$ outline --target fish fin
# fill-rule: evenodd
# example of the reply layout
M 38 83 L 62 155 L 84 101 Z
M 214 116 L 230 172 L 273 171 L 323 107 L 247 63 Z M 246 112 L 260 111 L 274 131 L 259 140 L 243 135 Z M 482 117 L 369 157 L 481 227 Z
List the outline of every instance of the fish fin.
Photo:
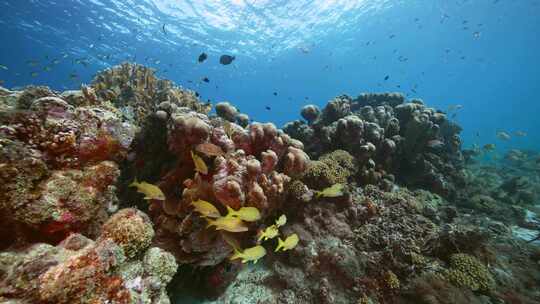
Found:
M 209 228 L 214 225 L 214 221 L 211 220 L 205 217 L 206 221 L 207 219 L 208 225 L 207 224 L 206 228 Z

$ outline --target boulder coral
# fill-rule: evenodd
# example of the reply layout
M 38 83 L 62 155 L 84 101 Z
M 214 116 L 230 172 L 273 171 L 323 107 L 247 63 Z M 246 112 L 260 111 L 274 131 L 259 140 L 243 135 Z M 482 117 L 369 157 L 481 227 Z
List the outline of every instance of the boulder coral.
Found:
M 313 159 L 337 149 L 342 149 L 350 153 L 356 160 L 360 169 L 357 180 L 362 184 L 376 184 L 388 190 L 394 182 L 416 187 L 428 189 L 452 199 L 456 198 L 456 188 L 463 184 L 464 177 L 461 171 L 463 164 L 463 158 L 460 151 L 461 143 L 459 137 L 460 127 L 448 119 L 443 112 L 425 106 L 421 100 L 406 100 L 403 95 L 396 93 L 382 93 L 380 94 L 363 94 L 354 99 L 346 95 L 340 96 L 328 102 L 319 115 L 305 115 L 316 111 L 310 106 L 303 107 L 301 114 L 309 123 L 298 120 L 285 125 L 284 131 L 292 137 L 303 142 L 307 152 Z

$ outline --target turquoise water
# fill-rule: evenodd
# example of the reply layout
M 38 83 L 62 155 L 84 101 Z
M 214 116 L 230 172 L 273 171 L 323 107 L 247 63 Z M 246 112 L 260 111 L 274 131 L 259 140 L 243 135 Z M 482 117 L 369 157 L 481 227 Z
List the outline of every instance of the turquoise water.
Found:
M 0 77 L 6 87 L 16 87 L 32 83 L 48 85 L 59 90 L 78 87 L 82 83 L 88 83 L 95 72 L 127 60 L 155 67 L 159 75 L 200 93 L 202 99 L 216 102 L 229 100 L 257 121 L 272 121 L 279 125 L 299 117 L 299 110 L 304 104 L 313 103 L 323 106 L 330 98 L 345 93 L 354 96 L 362 92 L 399 91 L 423 99 L 431 106 L 444 109 L 451 105 L 464 105 L 455 118 L 464 128 L 462 136 L 466 144 L 496 143 L 499 148 L 539 148 L 540 137 L 536 115 L 540 110 L 537 93 L 540 81 L 539 1 L 480 0 L 476 1 L 349 1 L 169 1 L 163 0 L 113 1 L 103 0 L 81 1 L 34 1 L 0 1 L 0 36 L 3 42 L 0 51 L 0 63 L 9 69 L 0 69 Z M 525 131 L 528 136 L 504 143 L 496 138 L 496 131 L 514 132 Z M 237 57 L 231 65 L 225 66 L 218 63 L 221 54 L 230 54 Z M 203 51 L 209 55 L 205 62 L 199 64 L 196 59 Z M 200 80 L 208 76 L 209 83 Z

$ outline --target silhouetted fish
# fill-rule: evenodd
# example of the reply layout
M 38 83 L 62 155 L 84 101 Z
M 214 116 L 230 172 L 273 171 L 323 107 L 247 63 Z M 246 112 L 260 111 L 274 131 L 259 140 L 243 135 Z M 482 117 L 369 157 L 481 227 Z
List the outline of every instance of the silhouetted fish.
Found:
M 389 75 L 386 75 L 384 78 L 385 81 L 389 79 Z
M 226 55 L 222 55 L 220 58 L 220 63 L 224 65 L 228 65 L 232 63 L 235 59 L 235 56 Z
M 271 110 L 271 107 L 267 106 L 265 106 L 266 111 L 267 110 Z
M 201 80 L 207 83 L 209 83 L 209 79 L 206 77 L 205 77 Z
M 277 92 L 274 92 L 273 95 L 276 96 L 278 95 Z
M 204 53 L 204 52 L 200 54 L 198 58 L 198 62 L 200 63 L 205 61 L 208 57 L 206 53 Z

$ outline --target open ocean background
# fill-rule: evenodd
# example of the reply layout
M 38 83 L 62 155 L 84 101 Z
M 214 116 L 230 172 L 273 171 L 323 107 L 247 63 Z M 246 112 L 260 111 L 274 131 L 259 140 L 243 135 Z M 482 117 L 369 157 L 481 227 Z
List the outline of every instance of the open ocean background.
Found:
M 272 121 L 279 126 L 298 117 L 302 105 L 313 103 L 323 107 L 329 99 L 341 94 L 357 95 L 362 92 L 403 92 L 410 98 L 421 98 L 431 107 L 446 109 L 452 105 L 463 105 L 454 118 L 464 129 L 462 135 L 465 145 L 495 143 L 498 149 L 540 149 L 540 0 L 370 0 L 319 0 L 265 0 L 197 1 L 147 0 L 112 1 L 108 0 L 2 0 L 0 4 L 0 65 L 0 79 L 8 89 L 33 84 L 47 85 L 57 90 L 76 89 L 83 83 L 89 83 L 96 72 L 127 60 L 156 68 L 160 76 L 199 93 L 202 99 L 213 102 L 230 101 L 256 121 Z M 495 136 L 498 131 L 524 131 L 528 136 L 502 141 Z M 230 65 L 219 65 L 221 54 L 233 54 L 237 59 Z M 209 59 L 199 64 L 196 59 L 204 51 Z M 208 76 L 208 83 L 201 80 Z

